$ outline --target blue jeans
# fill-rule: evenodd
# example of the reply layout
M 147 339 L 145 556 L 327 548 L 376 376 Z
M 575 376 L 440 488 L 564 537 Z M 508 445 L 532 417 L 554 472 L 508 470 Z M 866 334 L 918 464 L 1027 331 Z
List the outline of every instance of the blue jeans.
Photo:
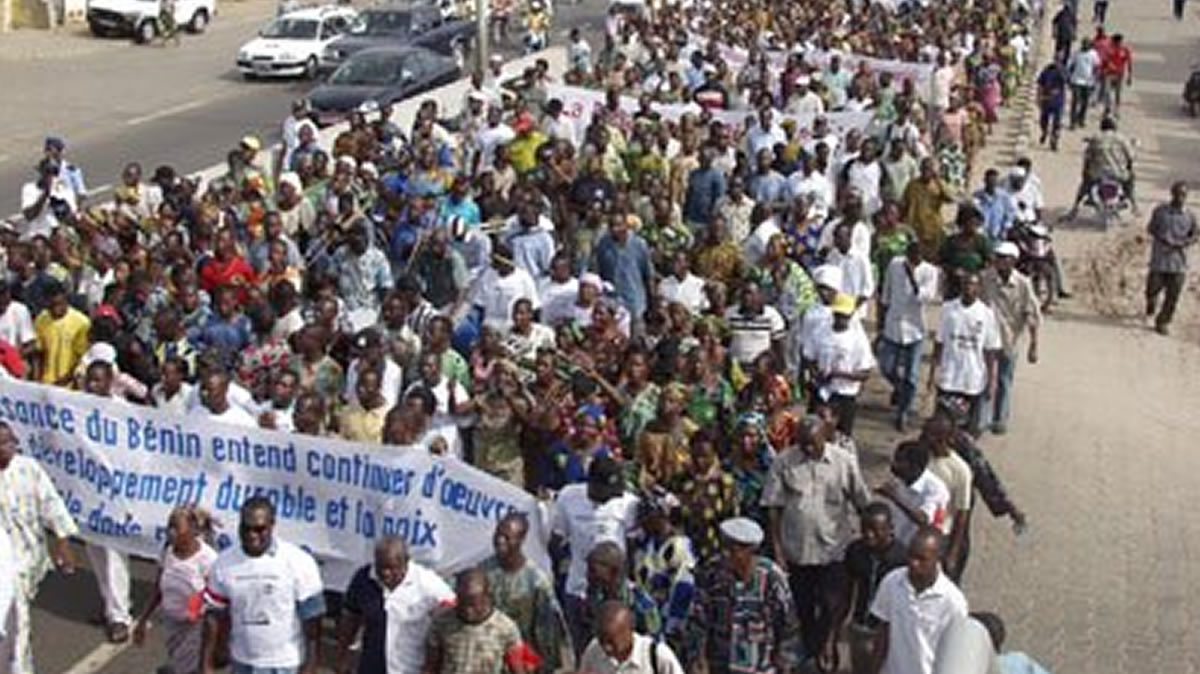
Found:
M 990 423 L 994 426 L 1006 427 L 1010 415 L 1013 381 L 1016 364 L 1019 356 L 1015 350 L 1011 353 L 1001 352 L 997 359 L 997 378 L 995 399 L 988 399 L 985 392 L 985 399 L 983 408 L 986 414 L 990 413 Z
M 923 352 L 923 340 L 919 339 L 908 344 L 901 344 L 884 338 L 879 341 L 879 351 L 878 358 L 881 371 L 892 387 L 895 395 L 897 415 L 910 413 L 918 389 L 919 381 L 919 369 Z
M 299 671 L 299 668 L 269 668 L 255 667 L 235 662 L 232 662 L 230 670 L 231 674 L 294 674 Z

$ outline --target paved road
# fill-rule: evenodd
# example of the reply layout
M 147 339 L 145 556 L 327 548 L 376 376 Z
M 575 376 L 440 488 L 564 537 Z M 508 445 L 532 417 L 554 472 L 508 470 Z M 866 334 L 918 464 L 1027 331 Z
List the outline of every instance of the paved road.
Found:
M 232 64 L 237 48 L 255 34 L 274 12 L 275 4 L 272 0 L 241 0 L 221 3 L 219 16 L 202 36 L 185 35 L 181 48 L 133 45 L 129 40 L 97 39 L 84 32 L 68 32 L 55 36 L 24 32 L 0 37 L 0 80 L 11 93 L 0 100 L 0 218 L 18 212 L 20 186 L 31 178 L 33 164 L 40 158 L 42 139 L 50 132 L 67 138 L 69 158 L 85 170 L 90 188 L 118 182 L 121 169 L 131 160 L 139 160 L 147 172 L 164 163 L 186 172 L 218 164 L 243 134 L 252 133 L 272 142 L 278 139 L 278 126 L 289 110 L 289 103 L 311 89 L 308 82 L 292 80 L 244 82 Z M 556 29 L 578 25 L 592 31 L 602 29 L 604 0 L 592 0 L 559 8 Z
M 1140 294 L 1147 255 L 1143 218 L 1129 218 L 1125 226 L 1106 233 L 1088 219 L 1056 230 L 1056 249 L 1070 257 L 1068 267 L 1077 295 L 1045 323 L 1041 364 L 1019 366 L 1013 424 L 1008 437 L 986 439 L 985 448 L 1031 517 L 1030 532 L 1015 539 L 1005 522 L 976 517 L 976 545 L 967 575 L 967 594 L 973 608 L 998 610 L 1008 620 L 1010 647 L 1031 653 L 1056 672 L 1150 672 L 1176 674 L 1200 671 L 1200 611 L 1192 595 L 1200 580 L 1195 542 L 1200 536 L 1200 520 L 1190 499 L 1200 460 L 1194 442 L 1200 423 L 1190 412 L 1200 400 L 1200 383 L 1190 375 L 1200 363 L 1194 332 L 1195 294 L 1186 296 L 1180 322 L 1191 322 L 1185 340 L 1159 337 L 1140 323 Z M 1197 16 L 1191 12 L 1182 24 L 1172 20 L 1166 2 L 1112 2 L 1109 31 L 1124 33 L 1135 53 L 1135 82 L 1121 111 L 1121 130 L 1139 141 L 1138 188 L 1144 210 L 1165 199 L 1172 180 L 1195 180 L 1200 141 L 1196 120 L 1184 117 L 1178 102 L 1183 83 L 1200 50 L 1195 41 Z M 1043 180 L 1052 217 L 1067 209 L 1079 175 L 1082 132 L 1069 133 L 1059 154 L 1039 149 L 1034 135 L 1029 153 Z M 1089 123 L 1094 133 L 1099 116 L 1094 110 Z

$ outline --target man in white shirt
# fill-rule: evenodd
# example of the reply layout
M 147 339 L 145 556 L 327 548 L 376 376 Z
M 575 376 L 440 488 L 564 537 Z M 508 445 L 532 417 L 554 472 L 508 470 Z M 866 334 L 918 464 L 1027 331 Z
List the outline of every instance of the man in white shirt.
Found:
M 936 414 L 923 425 L 920 441 L 928 447 L 929 455 L 928 470 L 946 485 L 949 495 L 946 514 L 948 529 L 947 547 L 943 555 L 945 572 L 956 583 L 961 581 L 969 552 L 969 532 L 974 476 L 970 466 L 951 444 L 957 431 L 951 418 L 944 414 Z
M 940 570 L 939 557 L 943 536 L 935 529 L 926 528 L 918 532 L 909 545 L 909 559 L 907 567 L 893 570 L 880 582 L 870 613 L 880 620 L 874 647 L 874 660 L 881 674 L 933 674 L 938 643 L 946 627 L 956 618 L 967 616 L 968 604 L 964 594 Z
M 1067 68 L 1071 90 L 1070 121 L 1070 128 L 1074 129 L 1086 126 L 1086 117 L 1092 93 L 1099 80 L 1101 63 L 1101 58 L 1094 48 L 1090 39 L 1084 38 L 1081 43 L 1081 48 L 1076 54 L 1072 56 Z
M 690 272 L 690 256 L 684 251 L 680 251 L 675 254 L 673 261 L 673 273 L 661 279 L 658 286 L 659 294 L 665 302 L 682 304 L 692 315 L 698 315 L 708 307 L 708 299 L 704 292 L 706 281 Z
M 44 159 L 37 165 L 37 179 L 23 184 L 21 194 L 21 208 L 25 221 L 21 234 L 21 240 L 29 240 L 39 235 L 49 237 L 55 228 L 60 225 L 62 219 L 71 215 L 77 210 L 77 196 L 66 180 L 60 176 L 61 166 L 56 160 Z
M 937 55 L 936 66 L 931 74 L 929 82 L 930 89 L 929 94 L 929 103 L 934 109 L 929 118 L 932 123 L 940 118 L 940 112 L 948 110 L 955 76 L 955 69 L 949 62 L 946 52 L 942 51 Z
M 388 537 L 380 541 L 375 548 L 374 564 L 361 567 L 354 575 L 347 589 L 337 629 L 337 653 L 335 671 L 339 674 L 349 674 L 354 660 L 351 649 L 355 639 L 362 635 L 358 672 L 376 674 L 420 674 L 425 661 L 425 642 L 435 609 L 453 602 L 455 598 L 454 591 L 437 573 L 410 559 L 403 539 Z
M 844 201 L 841 218 L 826 226 L 822 233 L 819 248 L 825 249 L 834 247 L 834 234 L 839 226 L 845 224 L 851 227 L 850 234 L 850 248 L 866 260 L 871 260 L 873 229 L 863 216 L 863 202 L 862 195 L 852 188 L 847 194 Z
M 881 194 L 882 190 L 883 171 L 882 166 L 878 159 L 878 152 L 876 142 L 872 137 L 862 141 L 858 157 L 847 164 L 846 171 L 846 185 L 848 189 L 857 190 L 862 199 L 864 215 L 869 218 L 877 212 L 882 204 Z
M 551 506 L 551 532 L 568 543 L 570 558 L 564 589 L 564 609 L 577 655 L 591 639 L 591 635 L 586 633 L 584 616 L 587 592 L 587 559 L 595 544 L 606 541 L 614 542 L 624 548 L 627 539 L 637 530 L 638 497 L 625 492 L 623 470 L 618 462 L 608 457 L 598 457 L 588 466 L 588 483 L 568 485 L 561 490 Z
M 771 107 L 765 106 L 759 111 L 758 123 L 748 130 L 746 137 L 746 144 L 747 156 L 753 158 L 758 157 L 762 150 L 773 151 L 776 144 L 787 144 L 787 136 L 783 129 L 774 122 L 774 112 Z
M 1039 185 L 1029 179 L 1028 171 L 1019 165 L 1010 170 L 1009 176 L 1008 191 L 1016 213 L 1015 220 L 1017 224 L 1031 225 L 1041 222 L 1041 214 L 1044 207 L 1044 198 Z
M 855 299 L 849 294 L 839 294 L 830 305 L 833 315 L 832 329 L 817 347 L 818 397 L 827 402 L 836 410 L 838 420 L 837 429 L 847 436 L 852 436 L 857 406 L 856 402 L 864 381 L 868 378 L 875 364 L 870 342 L 863 331 L 854 329 L 851 322 L 857 309 Z
M 275 508 L 266 497 L 255 496 L 246 500 L 240 509 L 239 544 L 222 552 L 211 569 L 203 596 L 208 607 L 203 629 L 201 664 L 204 672 L 216 669 L 218 634 L 227 634 L 233 672 L 315 673 L 320 659 L 321 619 L 325 612 L 324 589 L 317 563 L 311 555 L 295 545 L 274 536 Z
M 189 414 L 207 420 L 247 428 L 258 428 L 257 421 L 252 414 L 240 405 L 232 404 L 229 399 L 230 375 L 222 369 L 214 369 L 205 373 L 199 383 L 199 399 L 201 404 L 193 408 Z
M 992 309 L 979 300 L 980 282 L 979 274 L 971 273 L 963 276 L 960 297 L 943 305 L 934 351 L 930 366 L 929 388 L 937 390 L 940 404 L 966 408 L 970 432 L 978 437 L 982 412 L 982 395 L 995 392 L 997 356 L 1002 347 L 999 324 Z
M 787 193 L 790 198 L 794 200 L 803 196 L 810 199 L 809 215 L 823 221 L 827 216 L 830 208 L 835 202 L 835 191 L 833 185 L 825 175 L 817 169 L 815 160 L 806 154 L 801 159 L 801 168 L 789 175 Z
M 580 662 L 579 671 L 591 674 L 683 674 L 684 670 L 670 647 L 657 639 L 634 632 L 634 617 L 631 609 L 619 601 L 613 600 L 601 604 L 598 614 L 596 636 L 586 648 Z
M 924 308 L 939 299 L 939 277 L 938 268 L 922 260 L 919 241 L 912 241 L 903 255 L 892 258 L 884 271 L 880 296 L 880 310 L 883 316 L 883 330 L 879 348 L 879 360 L 882 373 L 892 386 L 891 401 L 895 409 L 894 423 L 898 431 L 904 432 L 917 392 L 925 331 Z
M 0 279 L 0 339 L 20 351 L 26 362 L 33 362 L 36 354 L 37 340 L 30 311 L 25 304 L 12 299 L 10 287 L 6 281 Z
M 836 226 L 834 233 L 834 247 L 827 259 L 827 263 L 842 270 L 842 284 L 841 291 L 852 298 L 856 305 L 855 315 L 861 320 L 866 317 L 870 299 L 875 295 L 875 279 L 871 263 L 861 252 L 854 249 L 852 245 L 852 227 L 849 223 L 843 222 Z
M 546 116 L 543 122 L 543 131 L 549 139 L 569 142 L 574 148 L 578 146 L 576 127 L 573 119 L 565 115 L 563 102 L 556 97 L 548 101 L 546 108 Z
M 523 298 L 530 300 L 535 310 L 541 307 L 536 281 L 526 270 L 513 264 L 511 249 L 503 242 L 496 243 L 491 267 L 482 274 L 476 286 L 472 304 L 481 311 L 483 324 L 491 326 L 503 334 L 507 333 L 511 323 L 512 307 L 516 300 Z
M 798 78 L 792 94 L 787 104 L 787 112 L 803 119 L 817 117 L 826 113 L 824 100 L 810 89 L 811 78 L 805 75 Z
M 496 147 L 512 141 L 516 136 L 515 131 L 507 124 L 502 121 L 502 110 L 497 106 L 493 105 L 487 110 L 486 126 L 478 132 L 475 138 L 475 144 L 478 149 L 476 172 L 493 168 Z

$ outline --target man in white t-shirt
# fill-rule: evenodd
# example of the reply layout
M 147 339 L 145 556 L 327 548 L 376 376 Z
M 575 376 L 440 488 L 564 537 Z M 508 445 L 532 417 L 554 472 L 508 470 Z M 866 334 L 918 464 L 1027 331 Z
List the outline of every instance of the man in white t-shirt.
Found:
M 437 573 L 409 558 L 407 547 L 402 539 L 387 536 L 376 545 L 373 564 L 361 567 L 353 576 L 346 592 L 337 632 L 338 637 L 335 673 L 348 674 L 355 659 L 350 650 L 355 639 L 362 635 L 358 671 L 382 674 L 420 674 L 425 661 L 425 641 L 435 610 L 454 602 L 455 593 Z
M 1002 347 L 1000 329 L 993 310 L 979 299 L 980 281 L 978 274 L 972 273 L 963 276 L 960 296 L 944 304 L 930 366 L 929 388 L 937 390 L 939 398 L 946 404 L 967 409 L 970 429 L 973 435 L 979 435 L 982 410 L 981 396 L 990 392 L 993 398 L 996 379 L 997 356 Z
M 675 654 L 667 644 L 654 637 L 636 633 L 634 629 L 634 617 L 631 608 L 615 599 L 601 604 L 598 614 L 596 636 L 588 645 L 581 658 L 579 671 L 591 674 L 683 674 L 684 670 Z
M 493 105 L 487 110 L 486 126 L 476 134 L 475 143 L 478 150 L 476 171 L 488 170 L 493 167 L 496 147 L 511 142 L 516 136 L 515 131 L 507 124 L 503 122 L 502 110 L 497 106 Z
M 1071 57 L 1067 67 L 1071 92 L 1070 117 L 1070 129 L 1086 127 L 1086 117 L 1092 94 L 1099 81 L 1101 64 L 1101 58 L 1089 38 L 1083 38 L 1079 51 Z
M 857 399 L 863 384 L 875 366 L 875 362 L 870 343 L 863 331 L 854 328 L 851 324 L 857 307 L 854 298 L 847 294 L 839 294 L 832 302 L 833 321 L 831 330 L 817 346 L 818 397 L 828 403 L 836 410 L 838 421 L 838 430 L 847 436 L 852 436 L 857 406 Z
M 564 589 L 564 610 L 578 656 L 593 636 L 586 633 L 584 615 L 587 592 L 587 558 L 595 544 L 606 541 L 615 542 L 624 549 L 627 540 L 637 529 L 638 497 L 625 492 L 622 468 L 618 462 L 608 457 L 596 457 L 588 467 L 588 483 L 568 485 L 561 490 L 551 506 L 551 532 L 566 542 L 570 550 L 570 559 Z
M 882 373 L 892 386 L 892 402 L 895 409 L 895 423 L 897 430 L 904 431 L 918 390 L 919 370 L 922 356 L 925 332 L 924 308 L 939 299 L 939 269 L 922 259 L 919 241 L 912 241 L 902 256 L 897 256 L 889 262 L 882 275 L 880 295 L 880 310 L 883 315 L 883 332 L 879 347 L 879 360 Z
M 684 306 L 692 315 L 698 315 L 708 308 L 709 303 L 704 290 L 706 283 L 704 279 L 693 274 L 690 270 L 690 258 L 686 252 L 681 251 L 676 253 L 672 262 L 673 266 L 673 273 L 661 279 L 658 286 L 659 295 L 666 303 L 678 303 Z
M 965 596 L 940 569 L 939 558 L 943 537 L 936 529 L 926 528 L 919 531 L 910 542 L 907 567 L 894 569 L 881 581 L 871 606 L 871 614 L 882 623 L 878 626 L 874 652 L 877 662 L 882 662 L 880 674 L 933 674 L 938 643 L 947 626 L 956 618 L 967 616 L 968 606 Z
M 320 655 L 321 619 L 325 612 L 324 588 L 317 563 L 311 555 L 297 546 L 274 536 L 275 508 L 266 497 L 255 496 L 246 500 L 240 510 L 239 543 L 222 552 L 211 569 L 204 595 L 208 609 L 203 629 L 201 665 L 204 672 L 216 669 L 218 633 L 227 634 L 233 672 L 316 673 Z
M 974 479 L 973 471 L 965 459 L 956 452 L 952 443 L 956 430 L 950 417 L 944 414 L 936 414 L 925 423 L 920 440 L 930 451 L 928 470 L 939 478 L 947 487 L 950 497 L 947 510 L 948 530 L 947 547 L 943 556 L 946 574 L 957 583 L 961 580 L 969 553 L 969 531 Z
M 34 330 L 31 314 L 26 305 L 21 302 L 12 299 L 9 285 L 6 281 L 0 280 L 0 339 L 6 342 L 21 352 L 27 362 L 33 362 L 37 345 L 37 336 Z
M 512 264 L 511 250 L 504 242 L 498 242 L 495 247 L 492 266 L 482 274 L 476 286 L 472 304 L 481 311 L 483 323 L 493 327 L 503 334 L 507 333 L 511 323 L 512 307 L 516 300 L 523 298 L 530 300 L 535 311 L 541 306 L 536 282 L 527 270 Z
M 855 314 L 860 320 L 866 318 L 869 304 L 875 293 L 875 284 L 874 271 L 869 260 L 860 250 L 856 250 L 852 244 L 853 226 L 846 222 L 842 222 L 836 226 L 833 239 L 834 246 L 827 259 L 827 263 L 842 269 L 842 284 L 841 291 L 853 299 L 856 307 Z
M 222 369 L 215 369 L 205 373 L 199 383 L 199 398 L 201 404 L 190 411 L 189 415 L 221 423 L 248 428 L 259 428 L 254 416 L 240 405 L 232 404 L 229 399 L 230 375 Z
M 885 498 L 892 512 L 895 533 L 898 540 L 907 545 L 921 527 L 932 527 L 943 533 L 950 531 L 946 512 L 949 506 L 950 492 L 946 484 L 929 469 L 929 449 L 919 441 L 907 441 L 899 444 L 894 452 L 890 468 L 891 477 L 875 491 Z
M 25 221 L 21 239 L 28 240 L 39 235 L 49 237 L 53 230 L 60 225 L 62 218 L 75 212 L 78 204 L 76 194 L 65 179 L 60 176 L 61 165 L 58 161 L 46 158 L 39 163 L 37 169 L 37 179 L 23 184 L 21 194 L 21 208 Z

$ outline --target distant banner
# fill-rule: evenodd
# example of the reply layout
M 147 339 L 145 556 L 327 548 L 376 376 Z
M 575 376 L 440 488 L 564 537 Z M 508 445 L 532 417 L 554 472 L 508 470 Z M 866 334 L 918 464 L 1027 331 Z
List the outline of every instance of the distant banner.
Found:
M 560 99 L 564 105 L 564 114 L 571 119 L 576 129 L 576 137 L 581 138 L 591 123 L 597 109 L 603 108 L 606 102 L 604 92 L 587 88 L 562 85 L 551 85 L 548 89 L 548 97 Z M 860 112 L 836 112 L 823 115 L 833 133 L 840 135 L 851 129 L 868 130 L 874 118 L 872 111 Z M 703 111 L 697 104 L 670 104 L 656 103 L 651 106 L 653 111 L 669 121 L 676 121 L 686 113 L 698 115 Z M 713 118 L 735 128 L 744 128 L 747 118 L 756 116 L 754 111 L 713 110 Z M 800 137 L 805 138 L 810 134 L 815 115 L 793 115 L 781 113 L 777 121 L 792 120 L 800 130 Z M 631 115 L 639 110 L 638 99 L 622 95 L 620 99 L 621 110 Z
M 223 522 L 217 547 L 237 545 L 238 508 L 249 496 L 264 495 L 277 506 L 276 534 L 311 551 L 320 562 L 326 587 L 342 591 L 355 569 L 373 560 L 374 543 L 387 534 L 404 538 L 413 558 L 447 575 L 476 563 L 492 554 L 492 534 L 499 519 L 512 511 L 528 513 L 531 527 L 525 546 L 530 559 L 546 562 L 545 535 L 537 502 L 529 493 L 457 460 L 433 456 L 423 449 L 354 444 L 333 439 L 230 426 L 41 385 L 8 380 L 0 397 L 0 417 L 16 432 L 22 453 L 40 461 L 62 495 L 85 541 L 156 559 L 166 542 L 167 516 L 174 506 L 193 503 L 207 509 Z
M 818 50 L 810 50 L 803 53 L 805 63 L 820 68 L 826 68 L 834 55 L 840 56 L 842 68 L 852 73 L 864 64 L 873 73 L 890 73 L 898 83 L 910 79 L 919 87 L 927 86 L 933 71 L 933 64 L 874 58 L 860 55 Z M 732 71 L 740 69 L 749 61 L 749 52 L 741 47 L 718 43 L 718 53 Z M 786 64 L 790 52 L 778 50 L 764 52 L 769 64 L 777 72 L 781 71 Z M 698 44 L 707 44 L 707 40 L 701 37 L 697 37 Z

